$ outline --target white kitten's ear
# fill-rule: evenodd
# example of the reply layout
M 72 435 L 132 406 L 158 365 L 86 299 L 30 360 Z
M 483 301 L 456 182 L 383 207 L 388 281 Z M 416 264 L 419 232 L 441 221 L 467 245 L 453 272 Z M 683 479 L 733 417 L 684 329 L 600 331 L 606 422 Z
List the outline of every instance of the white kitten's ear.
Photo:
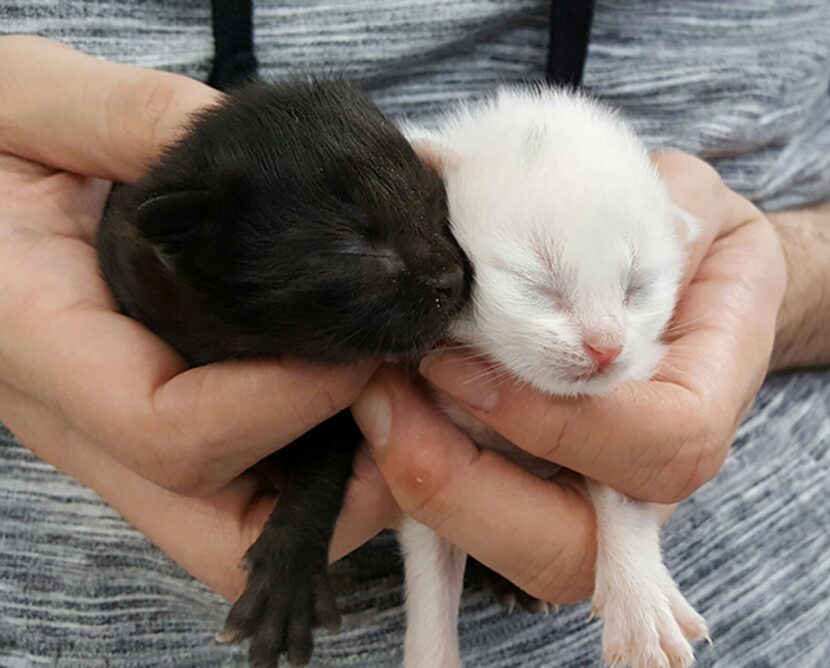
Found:
M 687 246 L 695 242 L 698 238 L 702 230 L 702 222 L 694 216 L 678 206 L 673 206 L 677 231 L 683 244 Z
M 448 172 L 460 164 L 461 158 L 455 151 L 434 140 L 425 138 L 415 138 L 411 140 L 411 145 L 416 154 L 422 162 L 435 171 L 442 178 L 446 176 Z

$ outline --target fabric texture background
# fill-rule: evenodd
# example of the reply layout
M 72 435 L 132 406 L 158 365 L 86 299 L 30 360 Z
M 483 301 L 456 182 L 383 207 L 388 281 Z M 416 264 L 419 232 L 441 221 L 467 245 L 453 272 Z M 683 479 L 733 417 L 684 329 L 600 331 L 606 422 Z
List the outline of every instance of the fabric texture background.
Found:
M 745 2 L 602 0 L 597 5 L 584 80 L 585 87 L 619 108 L 654 148 L 681 148 L 711 160 L 731 186 L 771 211 L 830 199 L 830 4 L 823 0 L 749 0 Z M 708 618 L 715 646 L 700 648 L 698 666 L 821 668 L 830 661 L 830 371 L 780 375 L 767 381 L 720 474 L 679 508 L 662 535 L 667 564 L 694 605 Z M 0 666 L 243 666 L 244 650 L 215 645 L 212 640 L 226 613 L 226 604 L 178 568 L 92 493 L 32 457 L 6 430 L 0 430 Z M 548 34 L 548 2 L 537 0 L 423 0 L 256 2 L 255 36 L 262 74 L 276 78 L 299 71 L 341 71 L 360 79 L 389 114 L 428 121 L 458 99 L 482 96 L 499 83 L 543 78 Z M 0 2 L 0 32 L 42 33 L 104 58 L 206 78 L 212 53 L 209 6 L 207 0 L 37 0 Z M 600 666 L 599 622 L 587 623 L 588 605 L 571 606 L 550 617 L 505 612 L 474 585 L 465 592 L 460 624 L 464 664 L 478 668 Z M 401 567 L 393 536 L 385 534 L 335 566 L 346 626 L 337 637 L 320 633 L 314 666 L 396 666 L 402 644 Z

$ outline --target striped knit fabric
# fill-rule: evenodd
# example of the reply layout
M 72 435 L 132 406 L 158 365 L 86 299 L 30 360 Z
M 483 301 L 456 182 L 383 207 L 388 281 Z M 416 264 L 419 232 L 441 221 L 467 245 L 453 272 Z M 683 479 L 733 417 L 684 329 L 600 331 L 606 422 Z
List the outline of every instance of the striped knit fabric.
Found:
M 584 82 L 588 88 L 620 108 L 654 147 L 674 147 L 697 153 L 715 164 L 729 184 L 766 209 L 787 208 L 830 199 L 830 4 L 825 0 L 749 0 L 724 4 L 696 0 L 598 0 Z M 767 381 L 718 478 L 681 506 L 663 533 L 667 563 L 690 599 L 709 620 L 715 645 L 700 650 L 699 665 L 727 668 L 824 668 L 830 661 L 830 372 L 781 375 Z M 0 435 L 0 666 L 242 666 L 244 652 L 212 643 L 227 605 L 180 570 L 91 493 L 34 458 L 5 431 Z M 458 99 L 484 95 L 498 82 L 543 78 L 546 51 L 548 2 L 537 0 L 421 0 L 257 1 L 256 46 L 264 75 L 275 77 L 302 70 L 342 70 L 360 79 L 389 113 L 427 120 Z M 109 59 L 206 77 L 212 50 L 207 0 L 37 0 L 0 2 L 0 32 L 40 33 Z M 474 586 L 465 595 L 460 625 L 464 661 L 473 668 L 600 666 L 599 623 L 586 623 L 587 605 L 571 606 L 550 617 L 505 613 Z M 397 666 L 402 642 L 401 569 L 392 537 L 386 534 L 335 566 L 345 617 L 345 630 L 336 636 L 319 635 L 315 666 Z

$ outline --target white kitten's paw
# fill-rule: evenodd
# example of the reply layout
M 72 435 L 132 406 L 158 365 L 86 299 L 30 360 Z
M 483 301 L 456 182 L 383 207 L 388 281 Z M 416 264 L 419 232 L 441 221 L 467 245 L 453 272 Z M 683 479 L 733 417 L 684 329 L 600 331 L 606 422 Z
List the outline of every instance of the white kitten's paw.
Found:
M 711 646 L 712 643 L 705 620 L 691 605 L 683 595 L 670 575 L 666 573 L 669 585 L 665 591 L 670 603 L 673 615 L 685 638 L 689 641 L 693 642 L 705 639 Z
M 604 621 L 602 642 L 604 658 L 612 668 L 687 668 L 694 663 L 694 652 L 690 642 L 709 637 L 704 620 L 685 599 L 668 573 L 652 582 L 628 583 L 626 587 L 610 588 L 599 583 L 594 599 L 594 610 Z

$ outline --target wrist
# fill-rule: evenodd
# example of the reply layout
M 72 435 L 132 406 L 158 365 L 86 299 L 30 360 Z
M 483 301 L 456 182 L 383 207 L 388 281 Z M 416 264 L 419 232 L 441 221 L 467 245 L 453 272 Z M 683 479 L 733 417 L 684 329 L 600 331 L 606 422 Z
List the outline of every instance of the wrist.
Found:
M 796 210 L 768 214 L 780 241 L 787 265 L 787 283 L 784 300 L 777 318 L 775 344 L 770 363 L 770 371 L 824 365 L 830 362 L 830 202 L 812 209 Z

